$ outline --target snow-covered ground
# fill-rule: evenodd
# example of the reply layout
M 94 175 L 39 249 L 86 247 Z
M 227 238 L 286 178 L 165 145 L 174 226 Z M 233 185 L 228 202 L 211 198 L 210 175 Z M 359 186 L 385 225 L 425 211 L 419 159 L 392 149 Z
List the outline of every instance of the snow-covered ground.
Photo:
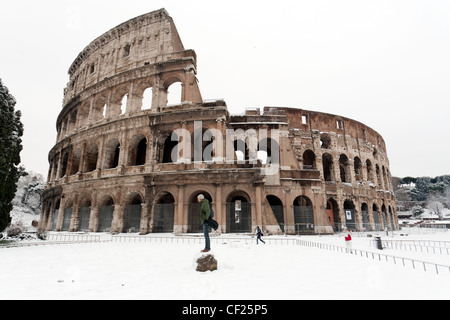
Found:
M 344 246 L 344 235 L 316 236 L 270 236 L 263 239 L 292 239 L 285 242 L 270 243 L 257 245 L 254 237 L 228 234 L 212 237 L 212 252 L 218 261 L 218 271 L 202 273 L 195 271 L 195 261 L 200 255 L 200 251 L 203 247 L 203 237 L 181 236 L 154 234 L 139 237 L 157 237 L 158 241 L 136 242 L 133 236 L 133 241 L 66 244 L 55 244 L 10 248 L 0 248 L 1 261 L 0 268 L 0 299 L 180 299 L 184 300 L 227 299 L 237 300 L 250 299 L 450 299 L 450 269 L 438 274 L 433 270 L 424 271 L 420 266 L 414 270 L 412 266 L 335 251 L 297 245 L 293 239 L 299 239 Z M 450 255 L 394 249 L 376 250 L 367 234 L 353 233 L 353 248 L 374 252 L 411 258 L 450 266 Z M 418 239 L 450 241 L 450 232 L 422 232 L 411 232 L 406 236 L 380 234 L 383 239 L 413 240 Z M 93 234 L 109 241 L 113 237 L 108 234 Z

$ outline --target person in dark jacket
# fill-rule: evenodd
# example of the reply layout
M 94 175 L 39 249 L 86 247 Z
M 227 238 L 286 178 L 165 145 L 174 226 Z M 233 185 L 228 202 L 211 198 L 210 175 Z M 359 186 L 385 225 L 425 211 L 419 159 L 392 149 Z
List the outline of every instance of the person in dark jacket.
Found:
M 258 240 L 262 241 L 265 245 L 265 241 L 261 239 L 262 234 L 263 235 L 261 230 L 258 225 L 256 229 L 257 235 L 257 243 L 258 245 Z
M 209 252 L 210 250 L 210 242 L 209 233 L 210 227 L 208 223 L 208 221 L 210 214 L 210 208 L 209 201 L 201 194 L 199 194 L 197 198 L 197 202 L 201 203 L 200 216 L 200 220 L 202 227 L 203 225 L 203 229 L 205 240 L 205 248 L 200 252 Z

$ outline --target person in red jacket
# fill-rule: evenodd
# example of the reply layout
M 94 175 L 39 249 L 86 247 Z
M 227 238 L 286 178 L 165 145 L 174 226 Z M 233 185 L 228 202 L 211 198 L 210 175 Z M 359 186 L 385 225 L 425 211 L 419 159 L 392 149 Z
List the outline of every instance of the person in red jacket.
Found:
M 347 251 L 348 252 L 352 253 L 351 248 L 352 250 L 352 241 L 351 232 L 347 229 L 344 230 L 344 231 L 347 235 L 345 236 L 345 240 Z

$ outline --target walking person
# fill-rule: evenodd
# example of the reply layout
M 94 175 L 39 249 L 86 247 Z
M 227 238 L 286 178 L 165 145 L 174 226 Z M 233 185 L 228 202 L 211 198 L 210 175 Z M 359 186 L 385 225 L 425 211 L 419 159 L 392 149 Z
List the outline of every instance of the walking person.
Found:
M 344 232 L 348 235 L 344 238 L 345 240 L 347 251 L 348 252 L 352 253 L 352 238 L 350 233 L 352 233 L 347 229 L 344 230 Z
M 209 201 L 203 197 L 205 196 L 201 194 L 199 194 L 197 198 L 197 202 L 201 203 L 200 216 L 200 221 L 203 228 L 203 231 L 205 239 L 205 248 L 200 252 L 209 252 L 211 248 L 210 247 L 210 239 L 209 235 L 210 227 L 208 223 L 208 221 L 211 212 L 210 209 Z
M 257 237 L 257 243 L 258 245 L 258 240 L 262 241 L 265 245 L 265 241 L 261 238 L 263 234 L 262 233 L 261 228 L 260 230 L 259 226 L 256 227 Z

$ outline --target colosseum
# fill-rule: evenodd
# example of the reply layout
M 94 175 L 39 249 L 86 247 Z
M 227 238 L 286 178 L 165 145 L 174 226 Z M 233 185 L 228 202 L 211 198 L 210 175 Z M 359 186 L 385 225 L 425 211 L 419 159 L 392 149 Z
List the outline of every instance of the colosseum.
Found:
M 57 135 L 56 143 L 48 154 L 49 169 L 39 227 L 55 231 L 120 232 L 158 233 L 163 232 L 176 234 L 201 232 L 197 195 L 201 193 L 211 202 L 221 233 L 251 233 L 260 225 L 266 234 L 330 234 L 346 228 L 358 231 L 391 230 L 399 228 L 385 143 L 380 134 L 360 122 L 341 116 L 297 108 L 271 107 L 245 109 L 240 115 L 231 115 L 224 100 L 202 100 L 197 79 L 197 57 L 194 50 L 185 50 L 172 18 L 162 9 L 135 18 L 121 24 L 92 41 L 74 60 L 68 71 L 70 78 L 64 91 L 63 106 L 56 121 Z M 168 105 L 168 97 L 178 86 L 180 102 Z

